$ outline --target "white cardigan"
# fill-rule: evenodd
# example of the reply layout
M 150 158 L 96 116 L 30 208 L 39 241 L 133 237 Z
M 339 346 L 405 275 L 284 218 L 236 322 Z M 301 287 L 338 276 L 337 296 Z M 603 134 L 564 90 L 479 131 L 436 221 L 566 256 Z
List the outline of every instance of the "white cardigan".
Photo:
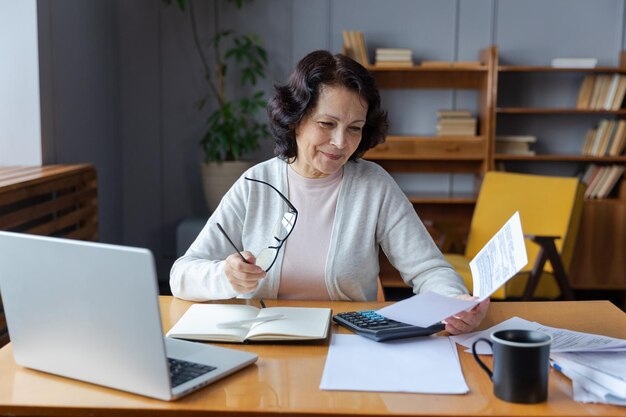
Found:
M 451 296 L 468 293 L 461 278 L 445 260 L 418 217 L 413 207 L 391 176 L 375 163 L 360 160 L 344 165 L 343 181 L 337 205 L 325 271 L 325 281 L 331 300 L 376 300 L 379 265 L 379 245 L 406 282 L 413 287 L 414 293 L 429 291 Z M 224 273 L 224 259 L 235 252 L 215 224 L 220 223 L 238 248 L 256 254 L 273 242 L 272 230 L 287 208 L 283 200 L 275 192 L 265 185 L 245 180 L 242 176 L 226 194 L 188 251 L 173 264 L 170 276 L 170 286 L 174 296 L 194 301 L 201 301 L 232 298 L 277 298 L 284 250 L 280 251 L 276 262 L 253 293 L 242 295 L 233 289 Z M 288 197 L 287 163 L 276 157 L 248 169 L 244 176 L 269 182 Z

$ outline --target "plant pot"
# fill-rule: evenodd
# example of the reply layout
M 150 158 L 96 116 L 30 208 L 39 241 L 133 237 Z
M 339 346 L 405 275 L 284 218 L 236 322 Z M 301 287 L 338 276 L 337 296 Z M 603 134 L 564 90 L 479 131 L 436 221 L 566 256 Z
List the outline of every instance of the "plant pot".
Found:
M 210 162 L 201 164 L 203 187 L 206 200 L 209 211 L 212 212 L 216 209 L 223 196 L 240 176 L 249 168 L 255 164 L 251 161 L 224 161 L 222 162 Z

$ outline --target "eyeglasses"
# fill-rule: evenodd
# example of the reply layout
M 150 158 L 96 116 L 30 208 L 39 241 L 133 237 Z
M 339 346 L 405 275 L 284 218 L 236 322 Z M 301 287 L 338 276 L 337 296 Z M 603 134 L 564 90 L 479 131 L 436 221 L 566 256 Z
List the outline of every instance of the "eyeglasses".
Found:
M 277 258 L 279 252 L 284 243 L 291 233 L 296 223 L 298 212 L 291 202 L 277 189 L 272 185 L 266 182 L 260 180 L 244 177 L 247 180 L 267 185 L 277 193 L 284 201 L 288 205 L 289 210 L 283 213 L 281 218 L 274 227 L 273 236 L 277 243 L 273 246 L 269 246 L 261 251 L 256 257 L 256 265 L 260 267 L 267 272 L 274 264 Z M 248 262 L 233 242 L 219 223 L 217 223 L 217 227 L 240 256 L 244 262 Z

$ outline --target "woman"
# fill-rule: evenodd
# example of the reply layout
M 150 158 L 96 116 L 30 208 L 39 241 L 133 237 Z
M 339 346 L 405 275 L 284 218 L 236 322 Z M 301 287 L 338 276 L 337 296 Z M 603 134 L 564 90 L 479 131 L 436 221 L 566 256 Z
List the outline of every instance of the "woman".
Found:
M 445 260 L 416 214 L 411 204 L 388 173 L 374 163 L 360 159 L 364 152 L 384 141 L 387 130 L 387 114 L 380 107 L 380 96 L 372 76 L 363 66 L 342 55 L 333 55 L 326 51 L 315 51 L 301 59 L 286 85 L 278 86 L 268 105 L 270 127 L 276 142 L 275 152 L 277 157 L 259 164 L 247 171 L 231 188 L 185 255 L 176 261 L 172 269 L 170 283 L 174 296 L 196 301 L 237 297 L 350 300 L 376 300 L 378 268 L 379 246 L 415 293 L 431 291 L 450 296 L 468 297 L 461 278 Z M 475 309 L 447 319 L 447 330 L 453 334 L 472 330 L 485 315 L 488 303 L 484 302 Z

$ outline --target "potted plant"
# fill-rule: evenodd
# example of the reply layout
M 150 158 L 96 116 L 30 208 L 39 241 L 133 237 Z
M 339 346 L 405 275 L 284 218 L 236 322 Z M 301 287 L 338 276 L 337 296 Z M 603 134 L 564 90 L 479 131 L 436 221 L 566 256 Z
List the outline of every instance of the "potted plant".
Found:
M 202 169 L 204 190 L 209 209 L 214 210 L 224 194 L 246 169 L 253 164 L 241 158 L 258 149 L 260 140 L 269 137 L 267 125 L 258 121 L 257 116 L 266 106 L 262 91 L 254 91 L 258 81 L 265 78 L 265 67 L 267 63 L 267 53 L 263 46 L 260 38 L 254 34 L 237 35 L 234 30 L 226 30 L 219 27 L 220 0 L 213 0 L 215 24 L 213 33 L 208 44 L 204 45 L 198 29 L 196 13 L 193 0 L 177 0 L 179 8 L 189 16 L 194 45 L 199 57 L 207 87 L 206 93 L 196 102 L 196 107 L 200 112 L 212 108 L 207 118 L 207 128 L 200 141 L 204 154 Z M 240 96 L 236 97 L 233 93 L 227 90 L 227 77 L 238 77 L 241 88 Z M 243 7 L 244 0 L 227 0 L 234 3 L 239 10 Z M 163 0 L 169 5 L 172 0 Z

